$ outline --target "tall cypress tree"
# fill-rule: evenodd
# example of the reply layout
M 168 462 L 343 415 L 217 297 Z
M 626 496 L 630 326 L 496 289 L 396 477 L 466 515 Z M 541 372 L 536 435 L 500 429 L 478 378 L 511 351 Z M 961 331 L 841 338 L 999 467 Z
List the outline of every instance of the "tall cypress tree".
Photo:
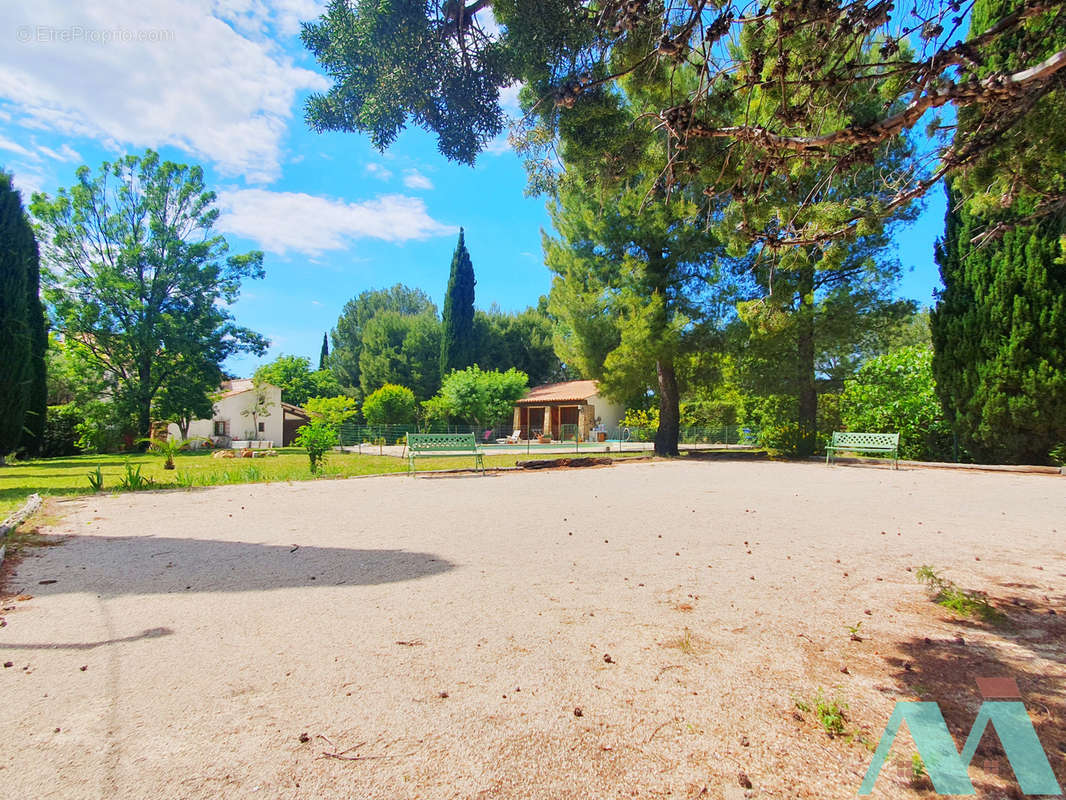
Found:
M 320 357 L 318 369 L 323 370 L 327 368 L 327 364 L 329 353 L 327 334 L 324 332 L 320 353 Z
M 22 445 L 22 450 L 28 455 L 35 456 L 40 454 L 42 450 L 47 410 L 47 396 L 46 353 L 48 343 L 47 324 L 40 293 L 39 251 L 32 229 L 27 221 L 28 246 L 26 254 L 27 276 L 27 310 L 31 352 L 30 357 L 30 379 Z
M 4 463 L 5 456 L 17 448 L 22 438 L 25 413 L 29 398 L 29 386 L 31 379 L 31 340 L 28 322 L 28 277 L 27 258 L 33 242 L 32 233 L 24 213 L 19 193 L 14 189 L 10 175 L 0 171 L 0 466 Z
M 441 360 L 441 373 L 442 381 L 452 370 L 465 368 L 473 364 L 475 351 L 474 322 L 474 288 L 476 283 L 471 260 L 464 241 L 464 232 L 461 227 L 458 243 L 452 259 L 451 268 L 443 309 Z
M 934 352 L 933 367 L 940 399 L 962 445 L 979 461 L 1014 463 L 1046 463 L 1051 447 L 1066 441 L 1066 265 L 1060 242 L 1066 227 L 1060 215 L 1024 225 L 996 213 L 997 197 L 988 197 L 984 188 L 1005 177 L 995 159 L 985 159 L 948 188 L 948 207 L 944 238 L 937 243 L 935 256 L 944 286 L 931 317 Z M 1037 45 L 1049 53 L 1066 44 L 1066 32 L 1026 30 L 1002 41 L 999 52 L 985 62 L 975 76 L 1010 68 L 1024 50 Z M 980 31 L 1021 5 L 1021 0 L 978 0 L 972 13 L 971 31 Z M 983 232 L 1000 223 L 1007 228 L 1001 237 L 975 241 Z M 957 138 L 974 135 L 965 114 L 960 117 Z M 1032 134 L 1022 126 L 1010 136 L 1023 137 Z M 1023 193 L 1016 207 L 1027 204 Z M 1045 100 L 1055 104 L 1053 90 Z
M 1047 463 L 1050 448 L 1066 440 L 1066 264 L 1062 263 L 1059 237 L 1065 232 L 1061 221 L 1051 219 L 1005 232 L 1002 239 L 975 246 L 970 240 L 986 228 L 988 222 L 972 212 L 957 192 L 949 187 L 949 206 L 944 239 L 937 244 L 936 258 L 945 287 L 931 316 L 934 351 L 933 367 L 942 404 L 962 444 L 977 460 L 1004 463 Z

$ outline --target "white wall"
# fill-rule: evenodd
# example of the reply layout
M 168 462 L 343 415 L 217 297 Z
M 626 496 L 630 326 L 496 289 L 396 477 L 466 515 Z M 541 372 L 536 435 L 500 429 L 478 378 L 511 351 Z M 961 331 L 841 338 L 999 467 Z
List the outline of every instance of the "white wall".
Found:
M 625 409 L 621 406 L 609 401 L 598 395 L 594 395 L 588 398 L 587 402 L 594 407 L 593 415 L 600 419 L 600 424 L 606 426 L 609 432 L 613 434 L 614 429 L 618 427 L 625 413 Z
M 236 440 L 251 439 L 270 440 L 280 447 L 283 440 L 283 424 L 284 414 L 281 404 L 281 388 L 267 385 L 266 390 L 267 399 L 274 404 L 268 407 L 269 415 L 258 420 L 264 425 L 264 432 L 254 433 L 254 423 L 251 415 L 245 416 L 241 412 L 253 406 L 256 396 L 255 390 L 250 390 L 223 398 L 214 404 L 213 419 L 195 420 L 189 425 L 189 438 L 211 438 L 214 434 L 214 421 L 227 421 L 230 438 Z M 170 437 L 180 438 L 180 431 L 176 424 L 171 423 L 168 428 Z

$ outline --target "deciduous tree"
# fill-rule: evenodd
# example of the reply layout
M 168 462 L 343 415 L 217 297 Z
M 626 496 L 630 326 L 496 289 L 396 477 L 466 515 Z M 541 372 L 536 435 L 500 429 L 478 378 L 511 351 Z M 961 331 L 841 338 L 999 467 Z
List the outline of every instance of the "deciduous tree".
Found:
M 229 255 L 226 240 L 213 229 L 218 217 L 214 194 L 206 189 L 201 168 L 163 161 L 150 149 L 142 156 L 128 155 L 112 163 L 104 163 L 94 177 L 87 166 L 77 169 L 77 183 L 53 197 L 35 194 L 31 209 L 39 223 L 47 298 L 54 309 L 58 330 L 83 345 L 99 372 L 114 376 L 117 402 L 131 410 L 139 436 L 149 436 L 152 404 L 160 390 L 179 376 L 186 362 L 210 356 L 216 363 L 236 352 L 262 353 L 267 345 L 262 336 L 235 324 L 226 308 L 237 299 L 243 279 L 263 277 L 262 252 Z
M 155 419 L 174 423 L 178 427 L 181 439 L 186 441 L 192 421 L 199 419 L 211 419 L 214 412 L 214 398 L 222 380 L 222 373 L 217 362 L 210 358 L 185 361 L 176 371 L 173 378 L 162 387 L 154 400 L 153 409 Z

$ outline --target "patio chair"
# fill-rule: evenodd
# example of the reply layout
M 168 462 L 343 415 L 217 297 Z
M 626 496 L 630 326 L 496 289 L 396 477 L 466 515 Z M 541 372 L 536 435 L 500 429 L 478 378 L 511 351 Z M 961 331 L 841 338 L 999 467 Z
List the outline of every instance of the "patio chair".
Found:
M 521 429 L 515 429 L 513 433 L 508 437 L 496 440 L 496 444 L 509 444 L 511 445 L 519 443 L 521 435 Z

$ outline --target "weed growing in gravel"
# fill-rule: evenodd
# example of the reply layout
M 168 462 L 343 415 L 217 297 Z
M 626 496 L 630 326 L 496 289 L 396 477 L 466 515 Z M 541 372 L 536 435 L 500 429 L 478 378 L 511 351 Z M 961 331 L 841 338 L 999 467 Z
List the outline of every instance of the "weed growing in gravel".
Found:
M 1003 623 L 1006 618 L 1004 614 L 990 604 L 985 593 L 961 589 L 953 582 L 941 576 L 930 566 L 922 565 L 915 573 L 917 580 L 936 593 L 933 601 L 961 616 L 968 617 L 977 617 L 989 623 Z
M 807 701 L 801 698 L 794 698 L 795 707 L 801 712 L 806 713 L 813 712 L 824 730 L 831 737 L 843 736 L 847 734 L 846 717 L 847 704 L 836 698 L 831 699 L 826 697 L 823 691 L 820 687 L 811 701 Z
M 923 760 L 919 754 L 916 753 L 912 755 L 911 764 L 911 783 L 916 786 L 922 784 L 927 773 L 925 769 Z
M 842 735 L 846 732 L 846 719 L 845 712 L 848 704 L 842 704 L 838 700 L 826 698 L 820 688 L 814 699 L 814 711 L 821 725 L 830 737 Z
M 678 649 L 683 653 L 687 655 L 696 655 L 696 647 L 689 628 L 685 627 L 681 636 L 676 639 L 667 642 L 666 646 Z

